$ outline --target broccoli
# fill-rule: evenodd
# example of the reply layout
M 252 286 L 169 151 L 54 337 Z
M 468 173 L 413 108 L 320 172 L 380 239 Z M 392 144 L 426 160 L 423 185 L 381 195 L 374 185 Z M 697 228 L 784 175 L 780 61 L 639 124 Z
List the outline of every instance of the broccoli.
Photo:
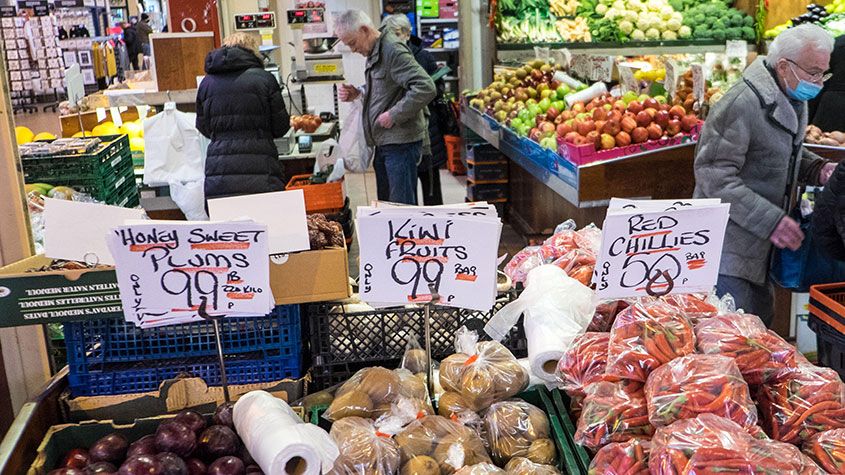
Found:
M 699 13 L 694 16 L 694 25 L 700 25 L 706 22 L 706 17 L 703 13 Z
M 707 27 L 702 25 L 695 28 L 693 36 L 698 39 L 709 38 L 713 37 L 712 36 L 711 32 Z
M 742 31 L 741 28 L 736 27 L 732 27 L 725 30 L 725 34 L 727 39 L 730 40 L 737 40 L 741 39 L 742 35 Z
M 683 9 L 683 2 L 680 0 L 669 0 L 668 4 L 675 10 L 678 11 L 682 11 Z
M 727 27 L 726 26 L 722 19 L 715 19 L 711 24 L 711 28 L 714 30 L 723 30 Z
M 756 32 L 753 28 L 748 26 L 745 26 L 741 28 L 742 36 L 742 38 L 749 42 L 752 42 L 756 40 Z
M 749 16 L 745 16 L 744 21 L 744 26 L 747 27 L 753 28 L 755 22 L 753 17 Z
M 725 30 L 712 30 L 712 38 L 718 41 L 725 41 L 726 39 L 726 34 Z
M 735 12 L 730 18 L 729 23 L 731 27 L 742 27 L 744 23 L 743 19 L 740 13 L 739 12 Z

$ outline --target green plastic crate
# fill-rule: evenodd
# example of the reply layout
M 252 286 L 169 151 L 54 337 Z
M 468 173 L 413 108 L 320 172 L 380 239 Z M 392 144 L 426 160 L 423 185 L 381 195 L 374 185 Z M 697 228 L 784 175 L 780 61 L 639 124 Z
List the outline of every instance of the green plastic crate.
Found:
M 57 180 L 67 180 L 88 179 L 99 176 L 106 176 L 113 170 L 125 166 L 126 162 L 131 163 L 131 152 L 129 148 L 129 140 L 127 135 L 98 137 L 103 142 L 96 151 L 87 154 L 69 155 L 62 155 L 46 157 L 22 157 L 21 161 L 25 177 L 29 183 L 41 182 L 50 183 Z
M 586 450 L 582 445 L 575 443 L 574 438 L 577 422 L 571 417 L 569 409 L 570 405 L 570 400 L 568 396 L 559 389 L 555 389 L 551 393 L 554 407 L 563 425 L 566 440 L 570 446 L 574 454 L 580 471 L 571 471 L 568 473 L 574 473 L 587 474 L 591 460 L 589 455 Z

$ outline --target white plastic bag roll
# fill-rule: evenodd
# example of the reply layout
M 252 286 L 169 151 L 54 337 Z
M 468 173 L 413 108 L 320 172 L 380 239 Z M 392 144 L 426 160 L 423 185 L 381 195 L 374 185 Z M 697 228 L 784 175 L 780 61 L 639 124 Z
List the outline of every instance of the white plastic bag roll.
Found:
M 595 309 L 595 295 L 593 291 L 576 280 L 571 278 L 561 269 L 554 265 L 544 265 L 529 271 L 526 282 L 526 288 L 517 300 L 505 306 L 489 321 L 484 330 L 491 337 L 500 341 L 516 323 L 520 315 L 524 313 L 524 325 L 528 349 L 528 358 L 532 374 L 546 382 L 556 382 L 555 373 L 558 361 L 571 346 L 574 339 L 585 331 L 592 319 Z
M 264 391 L 253 391 L 244 395 L 236 402 L 233 412 L 233 420 L 238 433 L 249 452 L 265 474 L 272 475 L 315 475 L 329 472 L 339 454 L 338 448 L 326 431 L 315 425 L 306 423 L 283 401 Z

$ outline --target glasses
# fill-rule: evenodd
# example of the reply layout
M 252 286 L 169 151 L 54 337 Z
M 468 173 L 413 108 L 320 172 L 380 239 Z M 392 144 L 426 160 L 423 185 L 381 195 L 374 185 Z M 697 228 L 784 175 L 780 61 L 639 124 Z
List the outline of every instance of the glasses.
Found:
M 794 61 L 789 59 L 785 59 L 790 63 L 796 66 L 806 74 L 808 78 L 814 82 L 819 82 L 823 83 L 828 81 L 834 74 L 828 72 L 822 73 L 811 73 L 805 69 L 800 65 Z

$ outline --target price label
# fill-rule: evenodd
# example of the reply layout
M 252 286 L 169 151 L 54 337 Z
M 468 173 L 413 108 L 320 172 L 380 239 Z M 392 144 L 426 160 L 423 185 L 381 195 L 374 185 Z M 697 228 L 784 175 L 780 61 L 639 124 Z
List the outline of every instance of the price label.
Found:
M 617 65 L 620 77 L 620 84 L 624 92 L 631 91 L 635 92 L 639 95 L 639 85 L 638 81 L 634 78 L 634 71 L 631 67 L 623 65 Z
M 726 42 L 726 56 L 733 57 L 737 57 L 746 58 L 748 54 L 748 43 L 743 40 L 731 40 Z
M 702 64 L 693 64 L 691 68 L 693 79 L 693 94 L 696 100 L 699 104 L 704 101 L 706 89 L 706 82 Z
M 673 100 L 677 90 L 678 81 L 680 76 L 680 68 L 676 61 L 672 60 L 666 61 L 665 67 L 666 73 L 664 81 L 664 87 L 667 93 L 667 98 L 670 102 Z
M 613 56 L 605 55 L 583 54 L 572 54 L 570 69 L 576 76 L 594 81 L 611 82 L 612 76 L 615 60 Z
M 598 296 L 603 299 L 639 297 L 655 293 L 689 293 L 710 291 L 717 281 L 725 230 L 728 219 L 729 205 L 694 200 L 670 202 L 660 201 L 628 202 L 617 208 L 610 208 L 603 226 L 601 251 L 594 276 Z
M 567 69 L 570 67 L 571 57 L 571 52 L 566 48 L 562 48 L 560 49 L 556 49 L 551 51 L 552 58 L 554 59 L 555 63 L 562 66 Z
M 3 5 L 5 6 L 0 6 L 0 17 L 5 17 L 3 18 L 11 17 L 15 17 L 17 14 L 16 8 L 13 6 L 7 5 Z

